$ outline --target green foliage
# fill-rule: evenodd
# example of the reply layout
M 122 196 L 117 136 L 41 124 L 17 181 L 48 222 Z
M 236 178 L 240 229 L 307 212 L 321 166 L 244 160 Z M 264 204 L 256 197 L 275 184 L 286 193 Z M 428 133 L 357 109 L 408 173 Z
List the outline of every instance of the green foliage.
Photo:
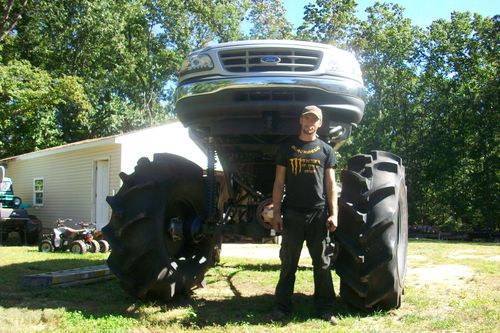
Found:
M 499 151 L 498 78 L 498 20 L 465 13 L 452 13 L 451 21 L 437 20 L 426 30 L 412 26 L 400 6 L 388 4 L 376 4 L 367 9 L 368 19 L 360 24 L 351 42 L 361 61 L 367 89 L 365 118 L 344 151 L 347 156 L 376 149 L 388 150 L 401 156 L 406 166 L 410 216 L 411 223 L 422 224 L 434 224 L 457 230 L 484 228 L 499 229 L 498 212 L 499 175 L 497 170 Z
M 415 163 L 415 158 L 411 144 L 411 138 L 419 135 L 418 127 L 415 121 L 415 98 L 417 81 L 418 55 L 418 42 L 422 33 L 419 28 L 412 26 L 410 20 L 404 17 L 402 7 L 395 5 L 378 3 L 366 9 L 367 14 L 367 20 L 359 24 L 351 41 L 352 47 L 356 50 L 361 62 L 366 85 L 367 95 L 365 113 L 365 117 L 359 127 L 354 132 L 351 145 L 346 146 L 347 153 L 365 153 L 375 149 L 390 151 L 402 157 L 407 169 L 407 183 L 410 190 L 408 194 L 410 198 L 409 203 L 411 212 L 416 203 L 413 197 L 413 167 Z
M 361 63 L 367 89 L 365 117 L 341 152 L 343 164 L 352 155 L 378 149 L 390 151 L 402 156 L 406 169 L 411 223 L 440 225 L 455 229 L 500 228 L 498 205 L 500 185 L 499 156 L 499 75 L 498 70 L 500 25 L 498 16 L 492 18 L 466 13 L 452 13 L 450 20 L 437 20 L 425 29 L 415 27 L 405 15 L 402 7 L 389 3 L 377 3 L 366 9 L 367 19 L 361 22 L 355 16 L 356 0 L 311 0 L 304 8 L 303 22 L 294 35 L 281 1 L 259 0 L 76 0 L 8 0 L 4 9 L 9 15 L 0 19 L 0 158 L 88 138 L 116 134 L 160 123 L 176 115 L 172 105 L 173 88 L 180 63 L 191 50 L 214 43 L 247 38 L 293 38 L 323 42 L 354 50 Z M 240 32 L 240 23 L 245 20 L 251 24 L 247 37 Z
M 422 213 L 441 223 L 451 220 L 453 224 L 479 228 L 499 228 L 498 203 L 499 183 L 498 179 L 499 139 L 498 68 L 499 50 L 498 20 L 465 13 L 452 13 L 451 21 L 437 20 L 429 27 L 426 37 L 422 44 L 423 58 L 423 68 L 420 79 L 418 100 L 419 118 L 423 142 L 414 147 L 420 156 L 433 156 L 422 161 L 426 167 L 417 174 L 420 185 L 417 190 L 423 201 L 433 204 L 425 206 Z
M 35 66 L 57 77 L 67 75 L 79 77 L 89 102 L 93 108 L 91 132 L 92 137 L 114 134 L 163 122 L 167 119 L 169 90 L 168 83 L 175 80 L 177 71 L 188 52 L 211 41 L 225 41 L 239 38 L 239 23 L 245 14 L 241 1 L 214 0 L 210 1 L 150 0 L 146 1 L 126 0 L 99 1 L 95 0 L 48 0 L 29 2 L 14 32 L 2 45 L 2 60 L 6 63 L 11 60 L 27 60 Z
M 314 4 L 309 4 L 304 7 L 304 23 L 297 29 L 297 34 L 300 39 L 321 42 L 341 46 L 347 46 L 353 30 L 358 21 L 355 14 L 357 4 L 355 0 L 316 0 Z
M 416 81 L 416 68 L 415 59 L 418 51 L 416 43 L 419 30 L 411 25 L 410 20 L 403 18 L 402 8 L 396 5 L 377 4 L 367 9 L 368 19 L 360 24 L 351 43 L 356 50 L 362 64 L 362 70 L 366 81 L 367 99 L 365 114 L 365 118 L 353 142 L 361 141 L 360 145 L 367 149 L 384 149 L 400 154 L 405 151 L 405 137 L 411 126 L 409 118 L 412 112 L 410 102 L 414 97 L 414 93 Z M 399 141 L 394 141 L 395 137 Z
M 2 15 L 0 18 L 0 42 L 13 30 L 17 23 L 21 18 L 21 13 L 23 9 L 27 2 L 27 0 L 7 0 L 2 6 Z
M 286 10 L 281 1 L 282 0 L 250 0 L 250 11 L 247 19 L 252 23 L 252 27 L 250 31 L 249 37 L 253 39 L 290 39 L 292 36 L 292 24 L 286 19 L 285 14 Z
M 70 76 L 53 77 L 47 72 L 34 67 L 28 61 L 13 61 L 5 65 L 0 65 L 0 156 L 5 157 L 29 152 L 50 147 L 69 141 L 76 141 L 86 138 L 91 109 L 81 84 L 76 77 Z

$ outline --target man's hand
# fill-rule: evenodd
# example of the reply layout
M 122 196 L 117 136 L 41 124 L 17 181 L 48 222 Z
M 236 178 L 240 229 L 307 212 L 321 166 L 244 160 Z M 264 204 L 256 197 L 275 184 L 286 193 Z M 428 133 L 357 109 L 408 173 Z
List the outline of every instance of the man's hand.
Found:
M 337 215 L 332 215 L 327 218 L 326 225 L 328 229 L 330 232 L 334 232 L 336 230 L 338 223 L 337 219 Z
M 272 223 L 271 224 L 273 229 L 277 232 L 281 232 L 282 230 L 282 221 L 281 214 L 274 214 Z
M 330 233 L 336 230 L 338 224 L 337 221 L 337 196 L 335 180 L 335 172 L 333 168 L 327 168 L 325 172 L 325 181 L 327 200 L 328 207 L 328 211 L 331 215 L 327 218 L 326 225 Z
M 281 165 L 276 165 L 276 173 L 275 180 L 273 186 L 272 200 L 273 204 L 273 219 L 271 223 L 273 229 L 277 232 L 282 232 L 283 226 L 281 215 L 281 202 L 283 197 L 286 172 L 286 167 Z

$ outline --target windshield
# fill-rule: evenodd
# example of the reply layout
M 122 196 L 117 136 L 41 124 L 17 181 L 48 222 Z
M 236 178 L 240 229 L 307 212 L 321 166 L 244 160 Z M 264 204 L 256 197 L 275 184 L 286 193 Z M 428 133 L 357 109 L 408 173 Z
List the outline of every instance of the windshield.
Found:
M 6 192 L 11 192 L 12 183 L 10 179 L 5 179 L 4 177 L 4 179 L 0 184 L 0 193 L 4 194 Z

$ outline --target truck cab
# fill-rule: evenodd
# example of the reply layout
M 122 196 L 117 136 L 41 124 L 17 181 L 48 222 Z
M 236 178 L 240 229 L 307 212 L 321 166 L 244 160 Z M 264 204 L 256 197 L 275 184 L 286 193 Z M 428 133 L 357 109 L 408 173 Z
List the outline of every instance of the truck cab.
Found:
M 2 181 L 0 183 L 0 203 L 2 208 L 18 208 L 20 207 L 22 203 L 22 199 L 19 197 L 14 195 L 12 180 L 8 177 L 4 177 Z

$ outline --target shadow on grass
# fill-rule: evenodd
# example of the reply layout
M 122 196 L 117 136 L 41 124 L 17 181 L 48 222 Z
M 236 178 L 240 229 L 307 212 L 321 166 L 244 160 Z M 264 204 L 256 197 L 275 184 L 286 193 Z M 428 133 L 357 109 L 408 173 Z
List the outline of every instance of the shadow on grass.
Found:
M 273 323 L 270 318 L 273 307 L 274 294 L 263 294 L 251 296 L 236 296 L 232 298 L 221 300 L 184 300 L 183 303 L 176 303 L 180 306 L 190 305 L 196 315 L 191 320 L 187 319 L 181 321 L 182 325 L 187 328 L 194 327 L 200 328 L 218 326 L 223 326 L 229 324 L 247 324 L 251 325 L 268 324 Z M 273 324 L 280 326 L 285 326 L 291 323 L 302 323 L 317 318 L 312 296 L 298 293 L 293 295 L 294 311 Z M 334 313 L 338 318 L 351 317 L 366 317 L 383 315 L 385 312 L 377 311 L 365 312 L 354 309 L 346 304 L 341 298 L 337 296 L 334 305 Z
M 273 323 L 270 318 L 273 306 L 274 295 L 270 294 L 247 296 L 248 297 L 236 296 L 230 299 L 218 300 L 206 300 L 196 301 L 190 300 L 189 303 L 196 315 L 193 320 L 182 320 L 182 325 L 187 328 L 194 326 L 200 328 L 215 326 L 223 326 L 227 324 L 247 324 L 251 325 L 268 324 Z M 290 323 L 302 323 L 317 318 L 312 295 L 294 294 L 293 300 L 294 306 L 293 312 L 274 324 L 280 326 L 285 326 Z M 374 315 L 380 315 L 380 312 L 361 312 L 350 307 L 341 299 L 337 296 L 334 306 L 334 314 L 338 317 L 368 317 Z
M 244 271 L 255 271 L 259 272 L 268 271 L 279 271 L 281 265 L 277 264 L 222 264 L 221 267 L 226 268 L 233 268 L 237 269 L 226 276 L 226 281 L 234 296 L 230 298 L 219 300 L 209 300 L 203 299 L 199 300 L 185 299 L 181 300 L 178 305 L 184 304 L 190 306 L 196 314 L 195 318 L 181 322 L 186 328 L 193 327 L 201 328 L 215 326 L 222 326 L 230 323 L 234 324 L 243 323 L 253 325 L 272 323 L 269 316 L 272 312 L 274 303 L 274 295 L 268 293 L 249 296 L 244 296 L 232 281 L 237 274 Z M 284 326 L 290 323 L 302 323 L 317 318 L 312 295 L 306 295 L 301 293 L 297 293 L 293 295 L 294 311 L 282 320 L 273 324 Z M 379 311 L 360 311 L 353 308 L 347 304 L 337 295 L 333 309 L 335 315 L 341 317 L 366 317 L 383 314 L 385 312 Z M 307 270 L 312 271 L 312 267 L 299 267 L 299 270 Z
M 103 264 L 106 260 L 98 259 L 84 259 L 80 257 L 72 259 L 61 253 L 61 259 L 53 259 L 9 265 L 1 267 L 0 282 L 0 306 L 6 308 L 25 308 L 33 310 L 64 308 L 68 311 L 77 311 L 87 318 L 100 318 L 112 315 L 134 318 L 138 318 L 142 316 L 140 312 L 134 311 L 137 307 L 160 306 L 161 311 L 167 312 L 177 308 L 190 308 L 195 315 L 179 318 L 175 321 L 185 327 L 208 327 L 217 325 L 234 324 L 259 324 L 270 323 L 269 316 L 273 306 L 273 295 L 268 293 L 249 296 L 242 296 L 242 292 L 232 283 L 232 278 L 240 271 L 278 271 L 280 266 L 276 264 L 259 264 L 225 265 L 221 268 L 229 267 L 238 269 L 225 278 L 234 296 L 219 300 L 181 296 L 175 298 L 173 302 L 167 304 L 157 303 L 143 303 L 126 294 L 120 286 L 118 280 L 114 279 L 91 284 L 61 288 L 56 287 L 40 288 L 23 288 L 21 284 L 22 276 L 27 275 L 69 269 Z M 297 293 L 294 297 L 295 311 L 283 321 L 276 324 L 285 325 L 289 322 L 304 322 L 312 319 L 315 315 L 312 296 Z M 358 312 L 348 307 L 338 296 L 334 307 L 338 316 L 366 316 L 371 314 Z
M 114 314 L 125 315 L 126 309 L 135 301 L 123 291 L 116 279 L 109 280 L 91 284 L 67 287 L 38 287 L 26 288 L 22 286 L 22 277 L 28 275 L 105 264 L 105 259 L 84 259 L 80 257 L 68 258 L 68 253 L 53 253 L 51 259 L 9 265 L 1 267 L 0 282 L 0 306 L 6 308 L 26 308 L 31 309 L 64 308 L 71 311 L 81 311 L 83 315 L 90 315 L 98 317 Z M 61 259 L 52 259 L 59 254 L 61 255 Z

